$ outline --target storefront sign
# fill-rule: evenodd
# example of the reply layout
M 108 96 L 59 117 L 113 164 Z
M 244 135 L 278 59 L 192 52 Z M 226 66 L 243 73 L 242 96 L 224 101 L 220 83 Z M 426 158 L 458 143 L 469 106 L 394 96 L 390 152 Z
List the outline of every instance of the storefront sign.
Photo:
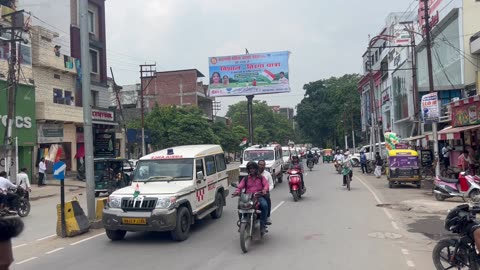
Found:
M 63 123 L 53 124 L 48 123 L 50 124 L 42 123 L 44 124 L 38 124 L 37 132 L 38 142 L 39 143 L 58 143 L 63 142 L 64 138 L 64 125 Z
M 114 122 L 115 119 L 113 111 L 106 111 L 102 110 L 92 109 L 92 120 L 103 121 Z
M 439 112 L 438 93 L 436 92 L 432 93 L 430 93 L 423 96 L 422 95 L 421 104 L 421 109 L 423 121 L 428 124 L 434 122 L 438 122 L 439 116 Z
M 95 135 L 94 148 L 94 157 L 96 158 L 107 157 L 115 157 L 115 134 L 114 132 L 111 132 L 107 133 L 96 133 Z
M 480 124 L 480 101 L 476 101 L 471 103 L 454 107 L 452 105 L 452 126 L 455 127 L 461 126 L 470 125 Z

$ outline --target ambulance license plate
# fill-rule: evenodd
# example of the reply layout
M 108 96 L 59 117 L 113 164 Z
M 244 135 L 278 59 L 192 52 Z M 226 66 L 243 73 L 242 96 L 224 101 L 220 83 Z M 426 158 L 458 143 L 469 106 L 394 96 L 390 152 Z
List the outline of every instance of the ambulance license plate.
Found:
M 147 223 L 146 218 L 122 218 L 122 224 L 137 225 L 146 225 Z

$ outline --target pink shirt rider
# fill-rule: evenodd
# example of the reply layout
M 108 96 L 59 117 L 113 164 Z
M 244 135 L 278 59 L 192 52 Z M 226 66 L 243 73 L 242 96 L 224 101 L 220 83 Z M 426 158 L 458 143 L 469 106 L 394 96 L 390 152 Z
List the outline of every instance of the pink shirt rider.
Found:
M 267 192 L 269 188 L 269 184 L 267 179 L 263 176 L 257 176 L 253 178 L 253 177 L 249 175 L 247 181 L 244 181 L 245 178 L 240 182 L 235 192 L 236 193 L 240 193 L 246 186 L 247 188 L 245 192 L 245 193 L 250 194 L 257 192 L 261 192 L 263 191 Z

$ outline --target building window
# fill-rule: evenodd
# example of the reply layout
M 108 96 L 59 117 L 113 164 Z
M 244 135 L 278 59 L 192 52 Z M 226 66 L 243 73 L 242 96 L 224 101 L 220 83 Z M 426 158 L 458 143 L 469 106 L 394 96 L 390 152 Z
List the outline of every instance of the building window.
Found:
M 63 91 L 64 90 L 54 88 L 53 91 L 53 102 L 57 104 L 64 104 Z
M 96 25 L 95 14 L 93 11 L 89 10 L 88 13 L 88 25 L 89 33 L 94 34 L 95 34 Z
M 99 53 L 97 50 L 91 49 L 90 48 L 91 66 L 91 73 L 98 74 L 99 72 Z
M 98 93 L 95 91 L 91 91 L 91 103 L 93 107 L 97 107 L 97 101 Z
M 73 102 L 74 104 L 72 93 L 71 91 L 64 91 L 65 104 L 68 105 L 74 105 Z
M 54 78 L 57 79 L 61 79 L 60 75 L 58 74 L 54 74 Z

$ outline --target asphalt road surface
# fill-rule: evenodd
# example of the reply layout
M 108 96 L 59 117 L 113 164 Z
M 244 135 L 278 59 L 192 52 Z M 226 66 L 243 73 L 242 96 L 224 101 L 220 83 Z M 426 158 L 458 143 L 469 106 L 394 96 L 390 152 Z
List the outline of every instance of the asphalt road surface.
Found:
M 236 199 L 228 198 L 222 218 L 218 220 L 207 218 L 193 226 L 190 238 L 183 242 L 172 241 L 168 233 L 128 233 L 123 241 L 113 242 L 108 239 L 102 230 L 92 230 L 87 234 L 73 238 L 63 239 L 50 235 L 55 234 L 56 214 L 55 205 L 57 198 L 46 199 L 33 203 L 32 215 L 24 220 L 26 224 L 26 232 L 14 242 L 15 263 L 10 269 L 49 269 L 53 267 L 57 269 L 173 269 L 177 270 L 248 269 L 366 269 L 370 270 L 433 269 L 429 252 L 421 249 L 423 244 L 402 229 L 401 220 L 395 221 L 395 216 L 386 209 L 376 206 L 379 200 L 375 190 L 365 179 L 354 177 L 351 191 L 347 191 L 341 184 L 341 176 L 335 173 L 332 164 L 319 164 L 305 176 L 307 192 L 300 201 L 294 202 L 288 190 L 288 183 L 284 182 L 278 185 L 272 193 L 273 223 L 269 228 L 269 232 L 263 240 L 253 244 L 248 254 L 243 254 L 240 248 L 237 227 Z

